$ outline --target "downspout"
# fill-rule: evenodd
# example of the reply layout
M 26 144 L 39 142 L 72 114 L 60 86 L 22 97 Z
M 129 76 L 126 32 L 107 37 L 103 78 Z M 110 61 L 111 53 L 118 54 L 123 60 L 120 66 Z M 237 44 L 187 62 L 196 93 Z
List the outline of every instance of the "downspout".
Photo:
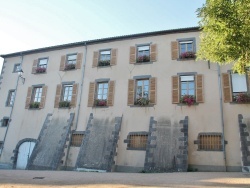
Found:
M 15 101 L 17 94 L 17 90 L 19 79 L 19 74 L 16 81 L 15 91 L 15 95 L 13 101 L 13 105 L 11 107 L 11 111 L 9 117 L 9 119 L 6 130 L 4 137 L 3 143 L 2 150 L 3 151 L 5 143 L 5 142 L 9 128 L 9 125 L 12 120 L 12 115 L 15 103 Z M 23 59 L 23 55 L 21 52 L 20 56 L 21 54 L 21 60 L 20 67 L 22 67 Z M 1 151 L 0 156 L 2 153 Z
M 221 76 L 221 73 L 220 66 L 217 62 L 218 74 L 218 84 L 219 88 L 220 104 L 220 114 L 221 118 L 222 134 L 222 143 L 223 155 L 225 170 L 226 173 L 227 171 L 226 155 L 225 146 L 225 142 L 224 127 L 224 113 L 223 109 L 222 94 Z

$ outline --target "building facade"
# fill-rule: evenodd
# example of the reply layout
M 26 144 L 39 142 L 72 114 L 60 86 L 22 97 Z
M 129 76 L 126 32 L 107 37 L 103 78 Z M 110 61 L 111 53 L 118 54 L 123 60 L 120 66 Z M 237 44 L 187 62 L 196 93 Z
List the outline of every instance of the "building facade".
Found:
M 249 98 L 250 86 L 250 74 L 240 75 L 231 71 L 231 65 L 222 66 L 205 61 L 195 61 L 195 53 L 199 47 L 199 27 L 161 31 L 87 41 L 26 51 L 3 55 L 4 61 L 0 83 L 0 116 L 1 121 L 0 134 L 1 155 L 0 160 L 0 168 L 25 169 L 52 170 L 115 171 L 135 172 L 146 171 L 158 172 L 194 170 L 203 171 L 249 171 L 250 161 L 250 153 L 249 149 L 250 141 L 250 102 Z

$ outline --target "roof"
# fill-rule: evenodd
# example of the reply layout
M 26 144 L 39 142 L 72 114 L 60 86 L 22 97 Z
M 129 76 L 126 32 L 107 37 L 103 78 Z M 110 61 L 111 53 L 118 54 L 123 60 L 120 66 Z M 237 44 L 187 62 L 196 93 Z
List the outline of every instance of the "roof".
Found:
M 20 56 L 21 55 L 25 55 L 37 53 L 45 52 L 63 49 L 67 48 L 83 46 L 87 45 L 91 45 L 95 44 L 102 43 L 117 41 L 122 40 L 139 38 L 153 36 L 169 34 L 177 33 L 196 32 L 200 30 L 200 28 L 198 27 L 189 27 L 187 28 L 181 28 L 175 29 L 165 30 L 150 32 L 135 34 L 119 36 L 105 38 L 97 39 L 90 40 L 72 43 L 64 44 L 60 45 L 52 46 L 41 48 L 24 51 L 17 52 L 8 54 L 0 55 L 0 57 L 4 58 Z

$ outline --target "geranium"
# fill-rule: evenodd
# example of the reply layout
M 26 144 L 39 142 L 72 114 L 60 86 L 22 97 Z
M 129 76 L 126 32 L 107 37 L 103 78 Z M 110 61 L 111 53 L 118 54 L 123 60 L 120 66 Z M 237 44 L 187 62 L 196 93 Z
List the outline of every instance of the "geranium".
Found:
M 46 68 L 42 67 L 38 67 L 36 70 L 36 73 L 42 73 L 46 72 Z
M 185 95 L 181 97 L 180 102 L 180 103 L 187 104 L 189 106 L 194 105 L 196 102 L 195 96 L 193 95 Z
M 150 61 L 150 57 L 147 55 L 142 55 L 144 56 L 140 56 L 137 58 L 137 62 L 149 62 Z
M 75 69 L 75 64 L 68 64 L 65 66 L 65 70 L 68 70 Z
M 95 101 L 95 105 L 98 106 L 106 106 L 107 104 L 107 100 L 101 99 L 96 99 Z
M 249 103 L 250 101 L 250 95 L 249 95 L 245 93 L 240 93 L 238 94 L 233 96 L 233 101 L 239 103 Z
M 187 52 L 185 52 L 181 53 L 180 57 L 181 59 L 190 58 L 195 58 L 195 53 L 191 51 Z

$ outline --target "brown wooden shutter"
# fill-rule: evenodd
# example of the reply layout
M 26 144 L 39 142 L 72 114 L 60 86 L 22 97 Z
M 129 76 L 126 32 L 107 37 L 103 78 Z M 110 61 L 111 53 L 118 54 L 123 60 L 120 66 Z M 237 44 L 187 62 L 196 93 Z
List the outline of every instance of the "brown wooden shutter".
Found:
M 135 46 L 131 46 L 130 49 L 130 64 L 132 64 L 136 63 L 136 47 Z
M 99 56 L 99 52 L 98 51 L 94 51 L 93 54 L 93 62 L 92 67 L 97 67 L 98 65 Z
M 90 82 L 89 88 L 88 103 L 88 107 L 93 107 L 94 106 L 95 94 L 95 89 L 96 87 L 95 82 Z
M 54 104 L 54 108 L 59 108 L 59 104 L 61 96 L 62 85 L 60 84 L 58 84 L 56 90 L 56 92 Z
M 153 62 L 157 60 L 157 45 L 155 44 L 151 44 L 150 47 L 150 61 Z
M 111 52 L 111 58 L 110 65 L 116 65 L 117 63 L 117 49 L 112 49 Z
M 225 103 L 230 102 L 232 102 L 232 94 L 231 87 L 230 74 L 228 73 L 222 73 L 222 77 L 223 89 L 224 101 Z
M 127 104 L 128 106 L 133 105 L 134 105 L 134 99 L 135 95 L 134 97 L 135 87 L 135 81 L 133 79 L 129 79 L 128 82 L 128 99 Z
M 46 99 L 47 90 L 48 86 L 43 86 L 42 88 L 42 92 L 41 101 L 39 107 L 40 108 L 44 108 Z
M 172 60 L 174 60 L 178 59 L 179 53 L 179 46 L 177 41 L 172 41 L 171 44 L 171 52 Z
M 156 104 L 156 93 L 157 85 L 157 81 L 155 77 L 151 77 L 153 78 L 150 78 L 150 94 L 149 97 L 150 95 L 149 101 L 150 99 L 150 104 Z
M 204 101 L 204 89 L 203 85 L 204 79 L 203 75 L 199 75 L 201 74 L 197 75 L 196 76 L 196 102 L 201 103 L 205 102 Z
M 179 76 L 172 76 L 172 103 L 174 104 L 178 104 L 180 101 L 179 86 Z
M 33 61 L 32 72 L 32 74 L 36 73 L 36 71 L 38 64 L 38 59 L 37 59 Z
M 65 69 L 66 57 L 66 55 L 62 55 L 64 56 L 61 56 L 60 69 L 58 70 L 63 71 Z
M 77 54 L 76 65 L 76 69 L 81 69 L 82 60 L 83 56 L 83 53 L 79 53 Z
M 113 106 L 114 104 L 114 99 L 115 85 L 115 81 L 110 81 L 109 83 L 108 96 L 107 105 L 109 106 Z
M 71 107 L 76 107 L 77 99 L 78 88 L 78 84 L 74 84 L 73 87 L 72 94 L 72 98 L 70 104 Z
M 26 100 L 25 104 L 25 108 L 28 109 L 30 105 L 32 92 L 32 87 L 28 87 Z

